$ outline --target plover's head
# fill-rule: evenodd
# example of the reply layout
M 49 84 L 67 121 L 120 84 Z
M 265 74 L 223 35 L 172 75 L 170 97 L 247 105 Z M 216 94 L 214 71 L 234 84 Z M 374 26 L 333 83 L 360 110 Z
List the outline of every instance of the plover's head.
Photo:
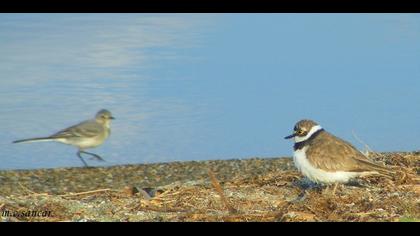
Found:
M 294 127 L 294 133 L 284 138 L 287 139 L 294 138 L 295 143 L 302 142 L 308 139 L 317 131 L 322 129 L 322 127 L 312 120 L 311 120 L 306 119 L 298 121 Z

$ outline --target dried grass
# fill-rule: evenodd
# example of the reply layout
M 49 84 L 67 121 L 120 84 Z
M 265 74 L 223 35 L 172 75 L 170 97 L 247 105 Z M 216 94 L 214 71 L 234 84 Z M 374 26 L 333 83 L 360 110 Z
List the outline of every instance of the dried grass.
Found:
M 371 152 L 370 157 L 376 161 L 385 163 L 393 168 L 396 172 L 392 179 L 385 178 L 381 176 L 364 177 L 358 181 L 361 186 L 344 185 L 339 187 L 334 195 L 328 194 L 323 188 L 303 189 L 300 183 L 302 177 L 296 170 L 281 170 L 251 177 L 237 177 L 221 183 L 217 178 L 217 173 L 210 170 L 208 180 L 185 183 L 178 182 L 165 186 L 157 187 L 156 195 L 147 197 L 140 191 L 132 191 L 132 187 L 121 189 L 101 189 L 61 195 L 54 195 L 34 192 L 26 187 L 28 194 L 20 196 L 11 196 L 0 200 L 0 209 L 16 210 L 41 209 L 49 209 L 55 212 L 54 216 L 49 218 L 8 218 L 9 221 L 77 221 L 81 220 L 104 221 L 398 221 L 402 220 L 419 221 L 420 217 L 419 206 L 420 202 L 419 169 L 420 153 L 377 153 Z

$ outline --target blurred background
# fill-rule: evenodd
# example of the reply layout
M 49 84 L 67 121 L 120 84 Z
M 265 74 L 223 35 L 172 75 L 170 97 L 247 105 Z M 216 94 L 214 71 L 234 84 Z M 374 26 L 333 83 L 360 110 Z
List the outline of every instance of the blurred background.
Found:
M 292 156 L 292 142 L 282 138 L 292 132 L 293 125 L 300 119 L 309 118 L 318 122 L 327 130 L 349 141 L 362 151 L 365 146 L 354 137 L 354 133 L 375 151 L 417 151 L 420 138 L 420 14 L 0 14 L 0 169 L 24 169 L 83 166 L 76 154 L 76 148 L 54 142 L 12 144 L 12 140 L 50 135 L 66 127 L 91 118 L 102 108 L 110 110 L 116 118 L 112 124 L 112 135 L 101 147 L 87 150 L 100 155 L 108 162 L 87 161 L 91 166 L 197 160 Z

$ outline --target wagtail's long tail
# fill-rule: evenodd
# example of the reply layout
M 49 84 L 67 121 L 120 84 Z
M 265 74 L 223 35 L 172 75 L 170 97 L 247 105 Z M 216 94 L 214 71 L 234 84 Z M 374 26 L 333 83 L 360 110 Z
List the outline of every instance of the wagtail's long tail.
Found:
M 37 138 L 33 138 L 18 140 L 13 141 L 13 143 L 24 143 L 35 142 L 39 142 L 54 141 L 55 139 L 56 138 L 48 137 L 41 137 Z

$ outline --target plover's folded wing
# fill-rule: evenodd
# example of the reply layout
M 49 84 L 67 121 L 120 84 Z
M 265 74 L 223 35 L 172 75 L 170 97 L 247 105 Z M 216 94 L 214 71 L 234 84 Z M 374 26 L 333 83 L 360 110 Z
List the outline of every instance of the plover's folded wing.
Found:
M 354 172 L 377 171 L 381 172 L 387 169 L 374 163 L 348 142 L 332 135 L 328 132 L 324 132 L 320 135 L 326 135 L 331 137 L 319 139 L 314 139 L 311 143 L 309 148 L 307 149 L 306 154 L 308 161 L 316 168 L 331 172 L 341 171 Z
M 361 154 L 362 155 L 355 156 L 354 159 L 356 159 L 358 163 L 358 165 L 363 166 L 363 168 L 378 172 L 382 174 L 389 175 L 391 175 L 395 173 L 396 172 L 390 169 L 385 166 L 375 163 L 366 157 L 365 155 Z

